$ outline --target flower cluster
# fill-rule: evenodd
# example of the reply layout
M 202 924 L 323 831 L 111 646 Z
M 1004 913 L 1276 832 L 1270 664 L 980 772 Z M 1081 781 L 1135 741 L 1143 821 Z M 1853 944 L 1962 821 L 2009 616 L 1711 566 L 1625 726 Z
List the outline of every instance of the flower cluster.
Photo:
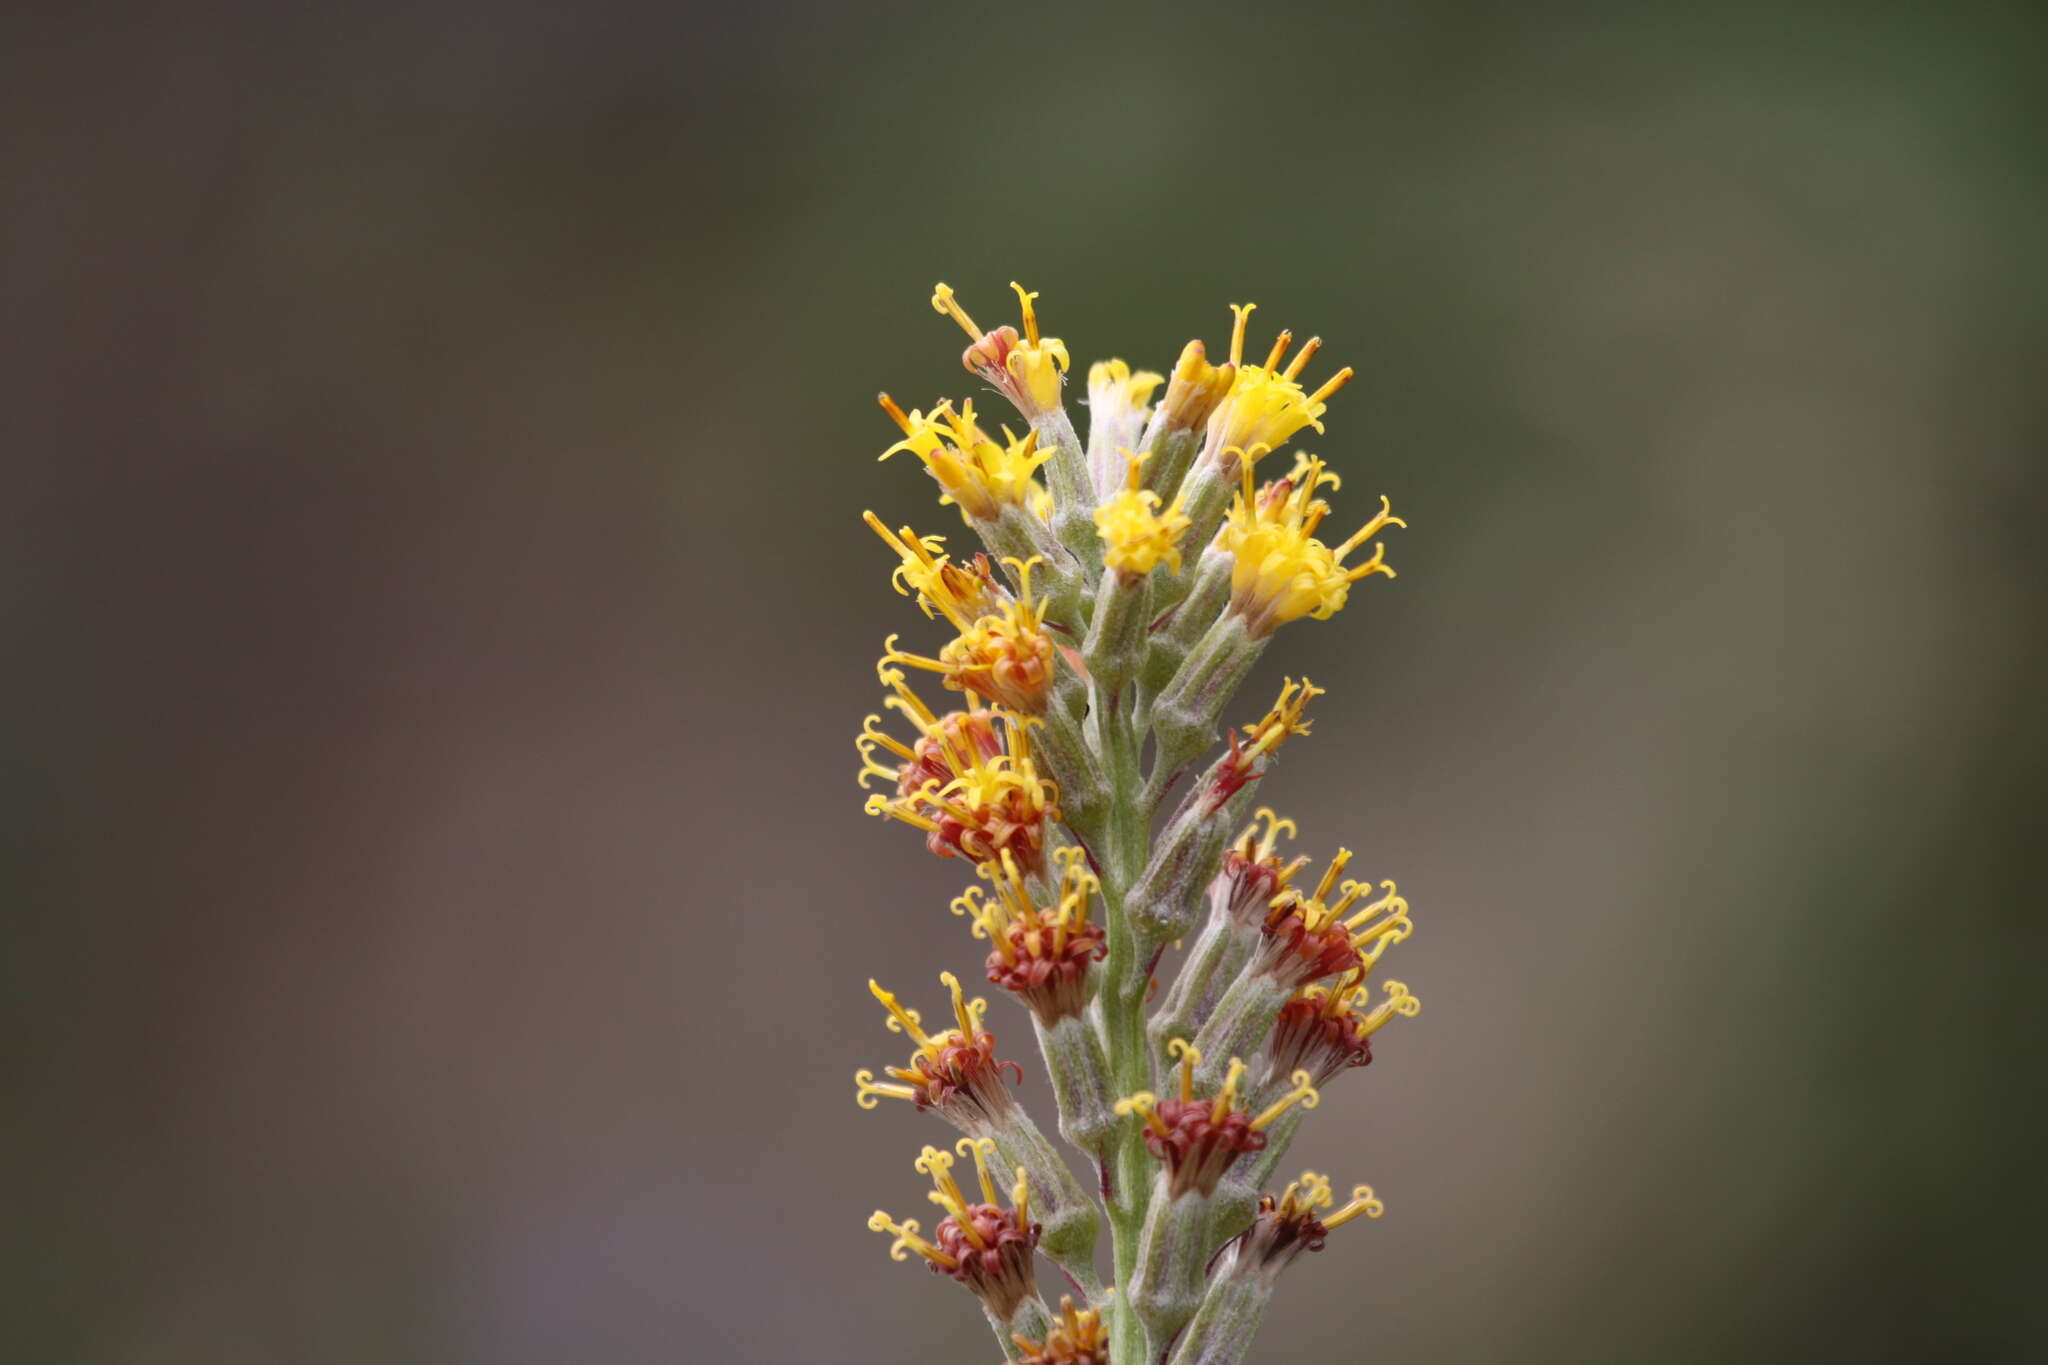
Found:
M 1393 1018 L 1418 1012 L 1407 986 L 1370 979 L 1383 954 L 1414 931 L 1395 882 L 1347 879 L 1352 853 L 1340 849 L 1310 889 L 1307 856 L 1282 854 L 1297 823 L 1251 801 L 1322 688 L 1290 677 L 1262 716 L 1228 713 L 1279 626 L 1337 615 L 1365 580 L 1395 576 L 1377 535 L 1404 525 L 1383 496 L 1355 533 L 1329 544 L 1320 537 L 1342 483 L 1320 457 L 1286 447 L 1323 423 L 1349 367 L 1312 386 L 1305 376 L 1323 341 L 1282 331 L 1259 361 L 1246 359 L 1250 304 L 1236 305 L 1225 359 L 1190 340 L 1164 375 L 1109 358 L 1086 369 L 1087 440 L 1068 411 L 1068 347 L 1043 331 L 1035 294 L 1015 285 L 1019 320 L 985 330 L 944 283 L 930 302 L 967 336 L 962 367 L 1015 413 L 1014 428 L 977 412 L 975 396 L 943 396 L 920 410 L 879 399 L 901 437 L 881 455 L 911 454 L 978 544 L 969 549 L 868 512 L 895 587 L 941 636 L 888 635 L 876 671 L 885 696 L 856 739 L 867 810 L 916 829 L 930 852 L 973 874 L 951 906 L 986 948 L 985 978 L 1018 1003 L 1043 1054 L 1061 1135 L 1094 1169 L 1079 1177 L 1014 1094 L 1024 1069 L 1000 1050 L 987 1005 L 944 972 L 950 1015 L 934 1027 L 871 979 L 870 991 L 912 1049 L 900 1064 L 855 1074 L 858 1104 L 900 1099 L 964 1133 L 952 1150 L 926 1145 L 915 1161 L 943 1215 L 930 1233 L 878 1210 L 868 1226 L 976 1295 L 1008 1357 L 1032 1365 L 1222 1365 L 1241 1360 L 1282 1269 L 1345 1222 L 1383 1212 L 1368 1188 L 1335 1210 L 1329 1180 L 1308 1172 L 1276 1194 L 1258 1195 L 1325 1085 L 1372 1060 L 1372 1039 Z M 1040 1295 L 1035 1260 L 1048 1257 L 1073 1289 L 1054 1310 Z M 980 1198 L 953 1178 L 954 1153 L 973 1158 Z M 934 707 L 909 679 L 934 674 L 948 702 Z M 1097 1259 L 1103 1225 L 1110 1231 L 1106 1282 Z

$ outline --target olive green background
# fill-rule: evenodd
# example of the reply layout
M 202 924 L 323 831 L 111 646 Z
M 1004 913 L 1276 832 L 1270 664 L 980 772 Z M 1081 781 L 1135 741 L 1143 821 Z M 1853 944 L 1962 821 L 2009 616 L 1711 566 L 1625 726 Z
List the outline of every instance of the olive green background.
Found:
M 31 1362 L 979 1361 L 996 1353 L 965 1294 L 885 1255 L 865 1216 L 920 1207 L 919 1115 L 854 1109 L 850 1073 L 896 1054 L 863 985 L 875 973 L 923 1003 L 981 952 L 944 908 L 965 873 L 859 809 L 852 745 L 886 630 L 936 642 L 888 583 L 860 509 L 958 535 L 871 401 L 968 393 L 956 332 L 925 301 L 940 278 L 990 322 L 1021 279 L 1075 355 L 1162 366 L 1246 298 L 1360 371 L 1313 446 L 1343 472 L 1342 529 L 1387 492 L 1411 526 L 1337 619 L 1286 628 L 1239 712 L 1253 716 L 1286 671 L 1330 689 L 1269 785 L 1319 857 L 1344 841 L 1412 898 L 1419 928 L 1394 970 L 1425 1002 L 1316 1114 L 1299 1158 L 1389 1205 L 1287 1275 L 1262 1359 L 1432 1361 L 2020 1361 L 2042 1352 L 2039 1009 L 2042 27 L 2023 7 L 1245 7 L 494 5 L 54 7 L 23 20 L 0 56 L 5 304 L 7 924 L 0 1356 Z M 996 1001 L 995 1026 L 1030 1061 L 1021 1011 Z

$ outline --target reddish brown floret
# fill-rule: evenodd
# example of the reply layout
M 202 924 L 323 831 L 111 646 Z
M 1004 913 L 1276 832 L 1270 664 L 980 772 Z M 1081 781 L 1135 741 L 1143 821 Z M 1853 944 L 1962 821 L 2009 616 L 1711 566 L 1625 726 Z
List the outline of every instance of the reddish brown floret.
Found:
M 988 954 L 986 979 L 1017 994 L 1041 1022 L 1048 1025 L 1080 1013 L 1087 1003 L 1087 972 L 1091 963 L 1107 955 L 1106 934 L 1101 926 L 1087 923 L 1065 930 L 1063 947 L 1056 950 L 1058 911 L 1041 911 L 1034 922 L 1013 923 L 1006 934 L 1012 961 L 999 949 Z
M 973 822 L 963 821 L 949 811 L 927 804 L 919 811 L 938 826 L 927 834 L 927 847 L 934 855 L 947 858 L 959 857 L 977 865 L 997 860 L 1007 850 L 1027 876 L 1038 874 L 1044 867 L 1044 826 L 1046 813 L 1021 791 L 1010 792 L 1000 805 L 975 809 Z
M 985 761 L 1002 753 L 1004 749 L 994 714 L 983 709 L 971 712 L 952 712 L 938 718 L 935 729 L 941 733 L 922 735 L 912 746 L 915 757 L 899 766 L 898 793 L 903 798 L 916 799 L 930 783 L 942 788 L 960 775 L 948 755 L 948 748 L 970 763 Z
M 1152 1155 L 1166 1165 L 1170 1197 L 1191 1193 L 1211 1195 L 1224 1172 L 1241 1155 L 1263 1149 L 1268 1142 L 1265 1133 L 1253 1128 L 1251 1115 L 1232 1107 L 1218 1120 L 1212 1120 L 1214 1105 L 1210 1099 L 1168 1100 L 1157 1105 L 1156 1115 L 1168 1130 L 1164 1135 L 1148 1124 L 1144 1138 Z
M 934 1234 L 935 1245 L 957 1263 L 951 1270 L 936 1262 L 930 1263 L 933 1272 L 947 1274 L 973 1290 L 997 1317 L 1008 1320 L 1024 1298 L 1036 1292 L 1033 1256 L 1043 1225 L 1035 1222 L 1020 1227 L 1012 1211 L 990 1204 L 970 1204 L 967 1211 L 980 1246 L 968 1236 L 957 1218 L 949 1215 L 938 1224 Z
M 1344 924 L 1333 920 L 1319 929 L 1309 929 L 1297 905 L 1283 904 L 1270 912 L 1264 930 L 1264 941 L 1260 950 L 1260 969 L 1293 989 L 1360 966 L 1359 955 Z
M 932 1108 L 964 1131 L 973 1132 L 1008 1115 L 1015 1105 L 1002 1077 L 1005 1070 L 1012 1072 L 1017 1083 L 1022 1083 L 1022 1068 L 1013 1061 L 997 1061 L 994 1049 L 994 1034 L 984 1031 L 967 1040 L 956 1030 L 934 1039 L 939 1051 L 936 1060 L 922 1052 L 913 1055 L 909 1069 L 891 1069 L 891 1074 L 913 1088 L 918 1109 Z
M 1246 926 L 1261 922 L 1284 884 L 1279 859 L 1270 856 L 1263 858 L 1248 857 L 1241 847 L 1233 846 L 1225 855 L 1221 871 L 1212 893 L 1231 917 Z
M 1261 1195 L 1257 1217 L 1240 1239 L 1238 1256 L 1240 1264 L 1270 1280 L 1304 1251 L 1316 1252 L 1324 1248 L 1329 1229 L 1307 1208 L 1284 1214 L 1273 1195 Z
M 1296 996 L 1280 1008 L 1269 1044 L 1263 1083 L 1267 1086 L 1302 1069 L 1310 1073 L 1314 1085 L 1320 1087 L 1342 1069 L 1369 1065 L 1372 1059 L 1370 1038 L 1361 1031 L 1359 1016 L 1347 1010 L 1331 1014 L 1320 999 Z

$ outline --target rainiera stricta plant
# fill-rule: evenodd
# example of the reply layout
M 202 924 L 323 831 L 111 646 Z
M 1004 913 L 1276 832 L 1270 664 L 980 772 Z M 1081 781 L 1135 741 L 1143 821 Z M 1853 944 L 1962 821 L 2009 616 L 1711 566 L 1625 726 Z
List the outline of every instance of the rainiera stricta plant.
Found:
M 932 853 L 974 873 L 951 909 L 987 948 L 984 975 L 1022 1008 L 997 1036 L 987 1003 L 944 972 L 939 995 L 868 986 L 909 1056 L 855 1076 L 861 1106 L 903 1100 L 961 1134 L 917 1154 L 936 1224 L 877 1210 L 868 1226 L 977 1298 L 1008 1359 L 1039 1365 L 1224 1365 L 1243 1360 L 1283 1270 L 1342 1226 L 1384 1212 L 1368 1186 L 1341 1200 L 1323 1174 L 1274 1175 L 1321 1088 L 1370 1061 L 1375 1033 L 1419 1004 L 1402 983 L 1374 980 L 1381 957 L 1413 929 L 1394 881 L 1352 875 L 1350 851 L 1338 848 L 1320 873 L 1283 847 L 1298 827 L 1259 802 L 1282 746 L 1309 731 L 1313 683 L 1288 679 L 1265 714 L 1217 733 L 1240 685 L 1282 625 L 1334 616 L 1366 579 L 1393 577 L 1377 535 L 1402 524 L 1385 501 L 1347 537 L 1322 539 L 1338 476 L 1313 454 L 1276 454 L 1321 422 L 1349 368 L 1309 386 L 1316 337 L 1294 351 L 1284 330 L 1255 363 L 1245 350 L 1252 305 L 1236 306 L 1227 355 L 1217 364 L 1191 340 L 1167 377 L 1109 359 L 1089 369 L 1085 444 L 1066 406 L 1067 348 L 1041 332 L 1032 295 L 1017 287 L 1022 324 L 983 331 L 942 283 L 931 302 L 968 334 L 964 366 L 1015 410 L 1020 433 L 988 420 L 969 399 L 911 411 L 880 397 L 902 438 L 884 453 L 920 462 L 980 547 L 865 518 L 895 559 L 894 587 L 951 636 L 922 653 L 891 635 L 878 666 L 885 716 L 869 715 L 858 741 L 868 810 L 917 830 Z M 1017 1100 L 1016 1037 L 1027 1017 L 1043 1057 L 1060 1133 L 1085 1162 L 1079 1175 Z M 1098 1275 L 1098 1236 L 1107 1225 L 1110 1279 Z M 1157 976 L 1170 949 L 1181 958 L 1164 991 Z

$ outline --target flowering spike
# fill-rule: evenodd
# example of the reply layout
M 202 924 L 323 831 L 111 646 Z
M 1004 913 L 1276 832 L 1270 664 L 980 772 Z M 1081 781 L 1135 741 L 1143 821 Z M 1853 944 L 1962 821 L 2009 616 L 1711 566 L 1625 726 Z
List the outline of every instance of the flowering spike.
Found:
M 1395 881 L 1358 875 L 1346 848 L 1312 876 L 1293 821 L 1247 799 L 1291 737 L 1311 733 L 1306 706 L 1322 689 L 1290 675 L 1258 721 L 1224 731 L 1225 752 L 1203 760 L 1238 689 L 1281 624 L 1333 616 L 1365 578 L 1390 577 L 1383 533 L 1406 526 L 1387 498 L 1345 537 L 1328 535 L 1339 474 L 1292 444 L 1303 430 L 1322 433 L 1329 402 L 1355 375 L 1349 366 L 1316 380 L 1323 339 L 1282 328 L 1261 348 L 1249 334 L 1253 303 L 1232 304 L 1228 345 L 1188 341 L 1164 376 L 1112 358 L 1088 366 L 1086 442 L 1062 402 L 1070 355 L 1037 310 L 1039 295 L 1014 281 L 1015 322 L 985 329 L 942 282 L 929 301 L 964 333 L 963 367 L 1017 410 L 1021 435 L 979 415 L 971 397 L 907 411 L 885 392 L 876 399 L 893 432 L 882 458 L 909 451 L 978 540 L 978 547 L 863 514 L 891 557 L 890 586 L 947 629 L 938 639 L 890 634 L 876 669 L 884 697 L 855 737 L 864 809 L 918 830 L 931 853 L 973 866 L 951 906 L 985 948 L 984 975 L 1030 1009 L 1066 1139 L 1097 1162 L 1118 1284 L 1097 1285 L 1099 1217 L 1082 1187 L 1011 1093 L 1022 1068 L 998 1056 L 985 1001 L 945 972 L 946 1008 L 921 1014 L 873 979 L 869 990 L 907 1057 L 854 1075 L 859 1107 L 900 1100 L 944 1118 L 962 1136 L 918 1152 L 937 1226 L 877 1211 L 869 1221 L 897 1260 L 917 1259 L 976 1293 L 1012 1360 L 1028 1365 L 1241 1361 L 1279 1270 L 1345 1223 L 1382 1216 L 1383 1204 L 1362 1184 L 1340 1206 L 1329 1179 L 1310 1171 L 1249 1207 L 1245 1202 L 1336 1073 L 1370 1064 L 1376 1034 L 1420 1005 L 1405 983 L 1372 981 L 1381 957 L 1413 933 L 1412 912 Z M 1039 1249 L 1060 1265 L 1077 1291 L 1053 1315 L 1037 1297 L 1032 1259 Z M 1203 887 L 1210 913 L 1178 970 L 1160 968 L 1166 946 L 1190 928 Z M 948 704 L 934 709 L 908 681 L 914 670 L 938 675 Z M 1148 1020 L 1157 971 L 1173 983 Z M 1157 1180 L 1142 1179 L 1141 1148 L 1162 1164 Z M 1165 795 L 1198 772 L 1169 814 Z

